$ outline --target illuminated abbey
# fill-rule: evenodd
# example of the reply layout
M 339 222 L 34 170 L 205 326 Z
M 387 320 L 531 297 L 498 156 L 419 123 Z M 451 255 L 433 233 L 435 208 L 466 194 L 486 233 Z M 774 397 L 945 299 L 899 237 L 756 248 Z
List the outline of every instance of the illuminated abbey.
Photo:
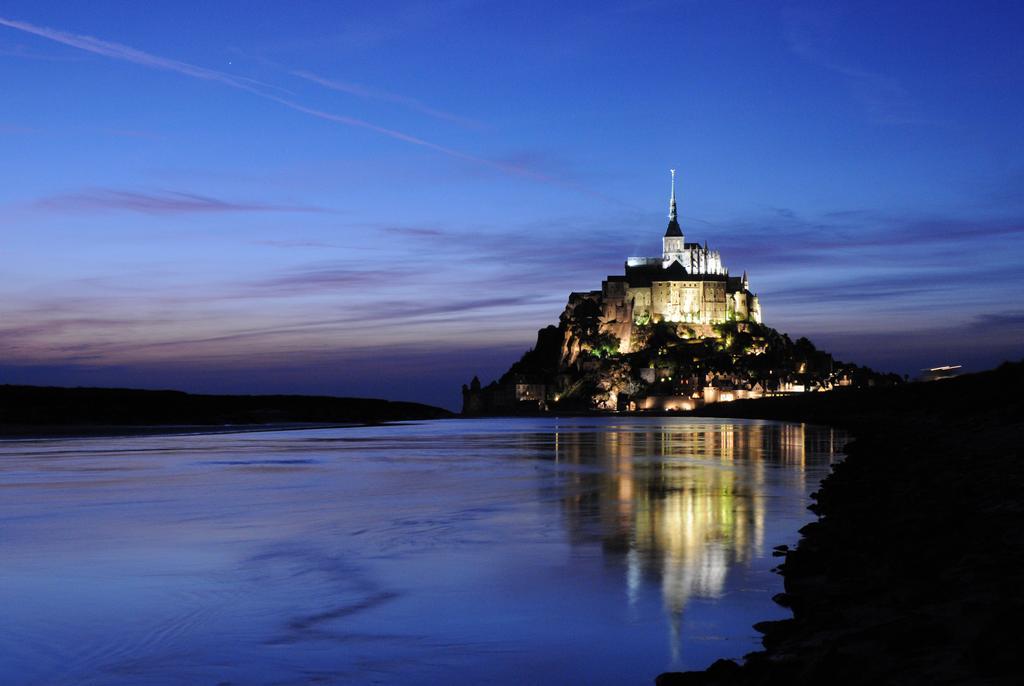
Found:
M 746 272 L 740 277 L 731 276 L 723 264 L 719 252 L 698 243 L 687 243 L 677 215 L 675 184 L 675 170 L 671 170 L 672 180 L 667 229 L 662 240 L 663 248 L 661 257 L 631 257 L 626 260 L 624 274 L 610 276 L 603 282 L 601 291 L 571 294 L 566 314 L 571 315 L 576 306 L 585 299 L 599 303 L 602 309 L 602 329 L 619 337 L 621 352 L 630 352 L 633 327 L 653 322 L 675 322 L 689 326 L 697 337 L 717 336 L 712 325 L 728 322 L 761 322 L 760 304 L 756 295 L 750 291 Z
M 758 296 L 751 291 L 747 275 L 731 277 L 718 252 L 695 242 L 687 243 L 677 215 L 675 177 L 673 169 L 668 221 L 660 257 L 629 257 L 621 274 L 606 277 L 600 290 L 572 292 L 557 324 L 539 329 L 536 343 L 497 380 L 484 387 L 476 376 L 463 390 L 463 413 L 469 415 L 568 410 L 643 411 L 687 411 L 711 403 L 766 396 L 894 383 L 890 376 L 839 361 L 804 338 L 795 340 L 763 324 Z

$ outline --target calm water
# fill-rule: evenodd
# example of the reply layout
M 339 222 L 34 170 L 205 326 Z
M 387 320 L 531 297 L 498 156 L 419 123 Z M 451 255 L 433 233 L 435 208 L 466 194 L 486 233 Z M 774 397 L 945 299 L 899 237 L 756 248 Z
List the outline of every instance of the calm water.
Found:
M 827 429 L 775 423 L 672 418 L 451 420 L 384 427 L 192 436 L 0 442 L 0 684 L 588 683 L 649 684 L 663 670 L 703 667 L 718 657 L 739 657 L 760 645 L 753 622 L 786 616 L 769 598 L 782 589 L 770 548 L 797 540 L 797 529 L 809 519 L 807 500 L 842 445 L 842 437 Z

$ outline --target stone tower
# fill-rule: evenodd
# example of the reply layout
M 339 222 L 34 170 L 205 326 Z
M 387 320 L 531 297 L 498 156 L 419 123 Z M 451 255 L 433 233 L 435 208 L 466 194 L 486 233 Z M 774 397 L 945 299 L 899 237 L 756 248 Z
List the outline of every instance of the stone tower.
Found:
M 669 219 L 669 223 L 663 238 L 663 266 L 667 268 L 674 260 L 683 264 L 685 247 L 684 236 L 679 224 L 677 217 L 675 186 L 676 169 L 671 169 L 671 189 Z

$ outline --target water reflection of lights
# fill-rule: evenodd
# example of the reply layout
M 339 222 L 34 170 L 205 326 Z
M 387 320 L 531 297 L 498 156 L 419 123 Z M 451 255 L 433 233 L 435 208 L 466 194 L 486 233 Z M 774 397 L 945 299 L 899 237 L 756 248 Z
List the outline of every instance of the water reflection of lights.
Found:
M 670 427 L 637 425 L 609 432 L 557 431 L 554 437 L 557 461 L 567 467 L 563 502 L 571 536 L 581 541 L 600 539 L 607 555 L 623 560 L 627 597 L 633 605 L 646 578 L 659 584 L 669 621 L 670 640 L 676 657 L 682 615 L 690 598 L 718 598 L 724 593 L 730 569 L 765 554 L 765 471 L 781 464 L 796 468 L 786 472 L 802 488 L 807 460 L 829 460 L 837 447 L 837 437 L 828 429 L 808 431 L 804 425 L 688 423 L 680 420 Z

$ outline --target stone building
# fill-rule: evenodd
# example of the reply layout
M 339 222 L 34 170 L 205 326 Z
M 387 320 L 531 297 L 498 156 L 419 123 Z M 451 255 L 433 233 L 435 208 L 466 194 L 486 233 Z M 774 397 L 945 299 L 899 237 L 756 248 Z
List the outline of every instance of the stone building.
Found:
M 667 229 L 662 240 L 663 248 L 661 257 L 629 257 L 624 264 L 624 274 L 607 276 L 600 291 L 572 293 L 565 314 L 570 314 L 584 299 L 598 303 L 602 310 L 602 329 L 619 337 L 621 352 L 630 352 L 633 327 L 653 322 L 673 322 L 688 325 L 699 336 L 714 336 L 713 325 L 731 321 L 761 323 L 761 311 L 757 295 L 751 292 L 746 272 L 741 276 L 731 276 L 725 267 L 718 251 L 709 249 L 707 243 L 687 242 L 677 216 L 675 185 L 675 170 L 672 170 L 672 182 Z

